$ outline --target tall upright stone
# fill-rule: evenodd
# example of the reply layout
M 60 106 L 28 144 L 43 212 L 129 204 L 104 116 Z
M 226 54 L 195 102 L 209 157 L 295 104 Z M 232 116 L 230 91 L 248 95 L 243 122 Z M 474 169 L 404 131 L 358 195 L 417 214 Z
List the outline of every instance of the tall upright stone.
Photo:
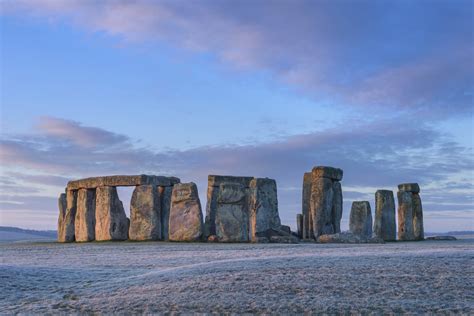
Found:
M 65 193 L 61 193 L 58 199 L 59 217 L 58 215 L 57 236 L 58 242 L 65 242 L 65 233 L 64 220 L 66 216 L 67 204 L 66 194 Z
M 196 184 L 191 182 L 192 183 L 182 183 L 174 185 L 172 192 L 171 205 L 169 219 L 169 241 L 185 241 L 189 242 L 201 240 L 203 232 L 203 219 L 201 205 Z
M 280 230 L 281 226 L 281 223 L 278 211 L 277 188 L 276 181 L 268 178 L 253 178 L 250 183 L 250 190 L 249 194 L 250 198 L 249 204 L 250 212 L 250 239 L 253 240 L 256 238 L 258 233 L 264 232 L 270 229 L 276 230 Z
M 161 203 L 161 232 L 162 236 L 161 239 L 167 241 L 169 240 L 169 220 L 171 204 L 171 201 L 173 186 L 165 186 L 167 187 L 160 186 L 158 189 L 160 199 Z
M 417 240 L 423 240 L 424 238 L 424 234 L 423 215 L 421 199 L 418 193 L 413 193 L 412 195 L 413 207 L 413 221 L 414 239 Z
M 296 218 L 297 226 L 297 234 L 300 239 L 304 238 L 303 237 L 303 214 L 297 214 Z
M 395 203 L 394 198 L 393 191 L 387 190 L 377 190 L 375 194 L 375 212 L 374 227 L 373 229 L 375 236 L 380 238 L 386 241 L 392 241 L 396 240 L 396 231 L 395 208 Z
M 87 242 L 95 240 L 95 189 L 79 189 L 77 195 L 77 209 L 75 219 L 75 240 L 78 242 Z
M 302 212 L 303 220 L 302 239 L 308 239 L 313 238 L 313 231 L 312 222 L 310 222 L 311 216 L 310 217 L 311 207 L 310 201 L 311 199 L 312 172 L 305 172 L 303 178 L 302 201 Z
M 332 234 L 340 232 L 340 221 L 342 217 L 342 190 L 339 181 L 342 179 L 343 173 L 342 169 L 322 166 L 313 167 L 311 180 L 310 211 L 307 219 L 304 219 L 304 223 L 308 222 L 310 225 L 310 229 L 309 233 L 312 234 L 311 238 L 316 239 L 320 236 L 326 234 Z
M 77 208 L 77 190 L 66 190 L 66 210 L 63 217 L 61 235 L 58 235 L 58 242 L 75 242 L 75 219 Z
M 350 227 L 350 232 L 356 235 L 372 238 L 372 219 L 370 203 L 367 201 L 354 201 L 352 204 L 349 227 Z
M 217 198 L 217 202 L 215 218 L 215 230 L 218 240 L 222 242 L 245 242 L 249 241 L 249 212 L 246 189 L 242 184 L 236 183 L 221 183 L 219 187 L 219 193 Z
M 132 195 L 130 207 L 130 216 L 129 239 L 137 241 L 150 240 L 157 240 L 161 239 L 161 206 L 158 189 L 155 185 L 140 185 L 135 187 Z
M 414 234 L 413 219 L 413 201 L 411 192 L 401 191 L 397 191 L 398 205 L 398 239 L 405 241 L 415 240 Z
M 128 236 L 129 220 L 126 216 L 123 205 L 118 196 L 116 188 L 117 187 L 104 186 L 96 188 L 96 228 L 95 233 L 97 241 L 120 240 L 126 240 Z

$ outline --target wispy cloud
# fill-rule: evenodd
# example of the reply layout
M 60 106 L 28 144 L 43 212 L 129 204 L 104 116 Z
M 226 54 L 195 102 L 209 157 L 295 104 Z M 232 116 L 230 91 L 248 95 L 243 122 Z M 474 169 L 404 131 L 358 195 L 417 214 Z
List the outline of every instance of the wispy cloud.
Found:
M 268 71 L 277 78 L 318 99 L 359 107 L 377 107 L 379 111 L 386 109 L 420 109 L 427 118 L 472 113 L 474 73 L 472 35 L 472 2 L 463 0 L 445 1 L 389 2 L 359 1 L 202 1 L 196 3 L 185 1 L 62 1 L 44 0 L 30 1 L 18 0 L 3 2 L 5 14 L 24 14 L 56 21 L 66 21 L 93 32 L 103 32 L 130 41 L 162 41 L 189 51 L 211 53 L 225 64 L 244 69 L 256 69 Z

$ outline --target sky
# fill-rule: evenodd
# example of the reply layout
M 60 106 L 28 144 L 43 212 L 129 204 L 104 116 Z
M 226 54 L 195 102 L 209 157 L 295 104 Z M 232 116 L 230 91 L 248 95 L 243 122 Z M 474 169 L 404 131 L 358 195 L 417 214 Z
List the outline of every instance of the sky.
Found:
M 397 190 L 398 183 L 415 182 L 420 183 L 426 231 L 474 230 L 473 88 L 474 84 L 473 1 L 451 1 L 281 0 L 165 1 L 97 0 L 0 0 L 0 225 L 37 229 L 56 229 L 58 212 L 57 199 L 69 180 L 92 176 L 119 174 L 148 174 L 178 176 L 182 182 L 196 182 L 204 210 L 208 174 L 267 177 L 277 180 L 279 209 L 282 222 L 295 228 L 296 213 L 301 213 L 302 175 L 319 164 L 344 169 L 342 184 L 344 201 L 342 229 L 348 229 L 348 217 L 353 200 L 368 200 L 374 212 L 374 192 L 379 189 Z M 127 211 L 132 188 L 123 188 L 118 191 Z

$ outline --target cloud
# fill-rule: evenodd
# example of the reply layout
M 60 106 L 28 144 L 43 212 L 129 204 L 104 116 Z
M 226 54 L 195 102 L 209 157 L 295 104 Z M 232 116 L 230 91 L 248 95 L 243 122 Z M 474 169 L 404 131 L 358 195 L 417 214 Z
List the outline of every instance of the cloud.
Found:
M 473 212 L 474 184 L 472 173 L 474 162 L 470 148 L 465 148 L 454 142 L 447 136 L 421 124 L 416 124 L 416 119 L 408 118 L 365 123 L 345 122 L 341 127 L 300 135 L 287 136 L 276 141 L 243 145 L 228 144 L 217 146 L 207 146 L 184 150 L 174 150 L 159 152 L 137 146 L 130 138 L 98 128 L 96 129 L 72 122 L 79 135 L 94 130 L 96 134 L 113 136 L 96 138 L 94 147 L 75 141 L 65 141 L 62 133 L 57 134 L 44 130 L 39 134 L 30 134 L 4 136 L 0 144 L 2 166 L 6 168 L 22 168 L 22 170 L 5 172 L 0 183 L 0 190 L 3 194 L 1 209 L 10 212 L 36 205 L 40 211 L 46 209 L 56 212 L 56 198 L 45 199 L 42 191 L 28 197 L 13 194 L 3 190 L 1 186 L 9 186 L 20 183 L 27 188 L 43 188 L 42 182 L 52 185 L 61 185 L 65 179 L 114 174 L 136 174 L 147 173 L 179 176 L 183 181 L 197 182 L 204 205 L 208 174 L 225 174 L 247 176 L 269 177 L 277 180 L 281 218 L 284 222 L 293 223 L 295 214 L 301 209 L 301 185 L 303 173 L 310 170 L 314 165 L 327 165 L 344 168 L 343 186 L 345 201 L 345 216 L 349 214 L 351 200 L 361 199 L 373 201 L 375 189 L 396 189 L 396 185 L 403 182 L 420 182 L 425 210 L 428 217 L 430 212 L 454 211 L 469 214 Z M 35 199 L 34 195 L 39 196 L 38 204 L 32 204 Z M 63 191 L 58 189 L 54 196 Z M 52 121 L 62 121 L 56 117 Z
M 19 14 L 68 22 L 94 32 L 104 32 L 129 42 L 146 41 L 159 41 L 193 52 L 210 53 L 223 63 L 237 68 L 268 71 L 280 80 L 317 99 L 359 108 L 375 107 L 380 111 L 391 109 L 418 110 L 435 119 L 449 115 L 462 115 L 467 112 L 472 113 L 473 74 L 472 13 L 470 1 L 429 1 L 380 3 L 372 1 L 214 1 L 201 1 L 197 3 L 186 1 L 60 1 L 45 0 L 28 1 L 4 1 L 4 14 Z

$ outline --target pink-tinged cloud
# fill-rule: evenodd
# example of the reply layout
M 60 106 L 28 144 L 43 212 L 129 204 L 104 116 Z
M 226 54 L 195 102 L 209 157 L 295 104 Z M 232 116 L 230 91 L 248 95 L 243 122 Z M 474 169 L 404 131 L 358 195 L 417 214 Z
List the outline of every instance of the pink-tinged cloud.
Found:
M 239 68 L 268 71 L 280 80 L 319 100 L 329 100 L 342 103 L 348 106 L 390 108 L 395 109 L 430 108 L 431 116 L 456 115 L 472 111 L 472 88 L 474 84 L 472 30 L 472 3 L 460 0 L 448 1 L 387 2 L 382 5 L 375 1 L 196 1 L 56 1 L 48 0 L 26 1 L 4 1 L 4 14 L 19 14 L 69 22 L 93 32 L 103 32 L 130 41 L 161 41 L 186 50 L 211 53 L 225 64 Z M 455 107 L 457 111 L 447 111 L 446 106 Z

